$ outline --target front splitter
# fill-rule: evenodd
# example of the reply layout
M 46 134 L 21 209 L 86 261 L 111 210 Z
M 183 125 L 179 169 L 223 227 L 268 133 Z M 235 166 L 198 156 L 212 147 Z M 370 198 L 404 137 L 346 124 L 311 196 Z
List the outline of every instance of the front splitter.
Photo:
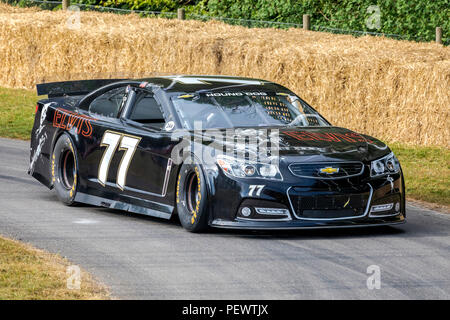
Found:
M 396 225 L 405 223 L 407 219 L 402 215 L 398 215 L 398 216 L 381 219 L 368 218 L 355 220 L 319 221 L 321 220 L 305 221 L 300 220 L 282 221 L 261 221 L 239 220 L 230 221 L 221 219 L 215 219 L 210 223 L 210 227 L 229 229 L 264 230 L 286 230 L 309 229 L 319 229 L 342 228 L 372 227 L 381 226 Z

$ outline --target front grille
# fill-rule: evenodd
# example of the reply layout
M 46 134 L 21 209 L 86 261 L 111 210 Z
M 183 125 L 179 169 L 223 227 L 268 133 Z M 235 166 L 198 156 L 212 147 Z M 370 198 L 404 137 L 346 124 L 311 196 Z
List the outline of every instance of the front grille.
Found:
M 363 173 L 364 167 L 361 162 L 321 162 L 317 163 L 294 163 L 289 165 L 289 169 L 293 175 L 300 177 L 314 178 L 321 179 L 329 179 L 344 178 L 359 175 Z
M 295 188 L 290 190 L 289 196 L 292 208 L 298 218 L 319 219 L 348 218 L 363 216 L 367 208 L 368 203 L 370 200 L 371 192 L 369 191 L 361 193 L 343 192 L 320 191 L 296 192 Z M 314 196 L 310 194 L 314 192 Z

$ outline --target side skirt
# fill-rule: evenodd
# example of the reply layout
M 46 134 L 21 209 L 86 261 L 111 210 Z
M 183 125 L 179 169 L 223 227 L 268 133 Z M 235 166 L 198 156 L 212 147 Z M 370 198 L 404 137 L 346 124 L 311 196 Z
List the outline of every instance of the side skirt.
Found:
M 103 207 L 131 212 L 150 216 L 159 218 L 170 219 L 172 214 L 170 213 L 133 204 L 108 199 L 96 196 L 78 192 L 75 198 L 75 202 L 79 202 L 96 206 Z M 167 211 L 172 212 L 173 208 L 169 206 L 158 204 L 158 206 L 164 206 Z

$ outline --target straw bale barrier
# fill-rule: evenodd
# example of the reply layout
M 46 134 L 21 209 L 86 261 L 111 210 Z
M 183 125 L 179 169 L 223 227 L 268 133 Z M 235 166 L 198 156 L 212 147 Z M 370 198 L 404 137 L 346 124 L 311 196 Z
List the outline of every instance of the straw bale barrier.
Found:
M 80 29 L 70 29 L 72 13 L 13 8 L 0 4 L 0 86 L 31 88 L 37 83 L 46 81 L 124 76 L 139 77 L 155 73 L 208 74 L 239 75 L 276 81 L 291 89 L 310 103 L 332 123 L 387 140 L 422 145 L 435 145 L 449 147 L 450 135 L 449 115 L 450 111 L 450 49 L 434 43 L 418 43 L 371 37 L 357 37 L 299 30 L 252 29 L 215 22 L 182 21 L 82 11 Z

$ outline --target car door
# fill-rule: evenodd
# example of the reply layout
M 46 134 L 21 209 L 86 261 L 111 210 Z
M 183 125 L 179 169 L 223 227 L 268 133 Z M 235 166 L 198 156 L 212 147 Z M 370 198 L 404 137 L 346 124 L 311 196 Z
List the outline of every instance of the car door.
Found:
M 127 170 L 126 184 L 123 189 L 124 193 L 133 196 L 137 196 L 149 200 L 166 202 L 164 199 L 167 192 L 167 188 L 172 167 L 172 161 L 170 157 L 171 150 L 175 144 L 171 139 L 171 133 L 164 130 L 166 126 L 166 119 L 162 105 L 155 97 L 152 91 L 148 89 L 136 88 L 132 88 L 128 97 L 127 106 L 123 111 L 121 116 L 124 126 L 129 138 L 130 145 L 134 145 L 133 139 L 139 139 L 139 143 L 137 144 Z
M 92 143 L 85 147 L 85 152 L 82 156 L 83 170 L 86 181 L 86 188 L 83 192 L 113 200 L 126 201 L 136 204 L 142 200 L 138 205 L 147 206 L 167 212 L 168 208 L 158 208 L 147 201 L 171 204 L 170 199 L 166 199 L 167 188 L 172 167 L 170 156 L 171 151 L 176 142 L 171 141 L 171 133 L 164 130 L 166 123 L 161 104 L 156 100 L 152 92 L 147 89 L 136 88 L 129 85 L 113 89 L 95 98 L 86 109 L 87 114 L 95 119 L 92 124 L 93 128 Z

